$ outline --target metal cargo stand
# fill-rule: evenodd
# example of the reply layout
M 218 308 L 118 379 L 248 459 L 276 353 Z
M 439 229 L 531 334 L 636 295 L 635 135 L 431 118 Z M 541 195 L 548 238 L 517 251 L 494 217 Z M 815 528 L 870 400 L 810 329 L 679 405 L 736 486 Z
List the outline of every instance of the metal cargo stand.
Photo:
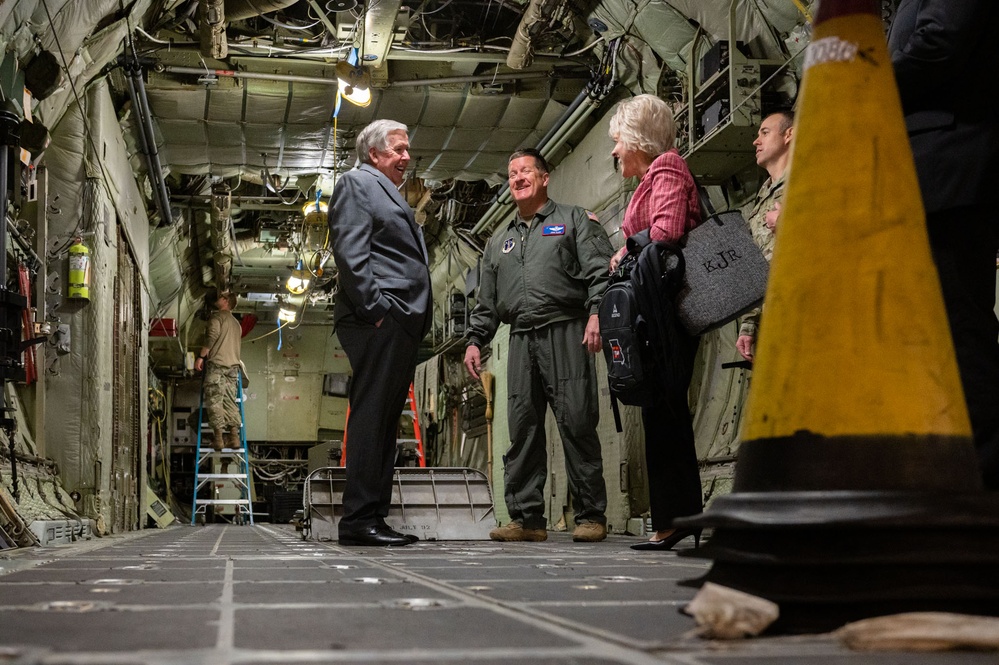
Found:
M 490 489 L 485 475 L 476 469 L 460 467 L 397 467 L 394 472 L 392 499 L 386 523 L 399 532 L 416 535 L 423 540 L 488 540 L 488 533 L 496 525 Z M 345 481 L 345 467 L 323 467 L 311 472 L 305 482 L 304 509 L 307 521 L 304 538 L 320 541 L 332 541 L 338 538 L 337 525 L 342 513 L 342 498 Z

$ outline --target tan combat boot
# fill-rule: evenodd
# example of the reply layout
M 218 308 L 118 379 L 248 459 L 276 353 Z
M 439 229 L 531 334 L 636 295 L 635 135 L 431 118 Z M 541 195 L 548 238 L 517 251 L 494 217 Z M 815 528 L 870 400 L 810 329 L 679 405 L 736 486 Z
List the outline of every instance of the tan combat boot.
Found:
M 607 532 L 606 526 L 602 524 L 594 522 L 584 522 L 577 525 L 573 533 L 573 542 L 597 542 L 602 541 L 606 538 Z
M 224 446 L 224 437 L 225 435 L 222 429 L 217 428 L 213 430 L 213 437 L 212 448 L 216 451 L 221 451 Z
M 228 447 L 237 450 L 242 449 L 242 444 L 239 427 L 233 427 L 229 432 Z
M 547 533 L 546 529 L 525 529 L 520 522 L 513 521 L 505 525 L 492 529 L 489 534 L 490 539 L 496 541 L 522 541 L 541 542 L 547 540 Z

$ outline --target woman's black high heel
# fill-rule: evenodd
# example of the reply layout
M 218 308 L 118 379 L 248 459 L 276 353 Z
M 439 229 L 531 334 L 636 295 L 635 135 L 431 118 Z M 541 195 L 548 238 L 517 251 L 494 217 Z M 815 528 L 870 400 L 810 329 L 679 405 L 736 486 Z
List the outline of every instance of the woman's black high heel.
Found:
M 669 551 L 682 540 L 690 536 L 695 537 L 695 548 L 699 548 L 699 542 L 701 534 L 701 529 L 676 529 L 672 534 L 660 540 L 654 541 L 648 541 L 636 544 L 630 546 L 630 549 L 648 551 Z

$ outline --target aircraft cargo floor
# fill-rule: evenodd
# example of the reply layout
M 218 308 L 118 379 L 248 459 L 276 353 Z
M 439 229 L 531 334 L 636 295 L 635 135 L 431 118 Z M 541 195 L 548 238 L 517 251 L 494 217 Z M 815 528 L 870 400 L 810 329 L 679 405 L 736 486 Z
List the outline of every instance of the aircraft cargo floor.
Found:
M 51 665 L 378 663 L 495 665 L 509 662 L 542 665 L 660 664 L 707 665 L 950 665 L 996 665 L 996 653 L 949 652 L 936 654 L 851 652 L 830 636 L 789 636 L 725 642 L 697 638 L 693 619 L 679 612 L 697 590 L 676 584 L 704 573 L 709 562 L 668 553 L 634 551 L 627 547 L 640 539 L 616 534 L 601 543 L 573 543 L 569 533 L 552 533 L 545 543 L 495 543 L 487 541 L 424 542 L 401 548 L 347 548 L 334 543 L 305 541 L 290 525 L 259 524 L 255 526 L 175 526 L 57 546 L 0 552 L 0 663 Z

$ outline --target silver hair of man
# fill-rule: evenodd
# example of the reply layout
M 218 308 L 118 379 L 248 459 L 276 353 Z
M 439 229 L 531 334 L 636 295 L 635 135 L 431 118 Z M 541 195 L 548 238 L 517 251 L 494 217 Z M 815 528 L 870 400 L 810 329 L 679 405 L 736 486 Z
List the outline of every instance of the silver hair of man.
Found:
M 363 163 L 371 163 L 369 152 L 370 148 L 383 151 L 388 149 L 388 136 L 391 132 L 398 131 L 408 132 L 407 126 L 394 120 L 380 119 L 372 122 L 362 129 L 356 137 L 356 153 L 359 160 Z
M 673 112 L 665 101 L 651 94 L 642 94 L 620 102 L 609 124 L 609 134 L 612 139 L 619 140 L 630 150 L 640 150 L 653 157 L 657 157 L 674 147 L 676 135 L 676 125 Z

